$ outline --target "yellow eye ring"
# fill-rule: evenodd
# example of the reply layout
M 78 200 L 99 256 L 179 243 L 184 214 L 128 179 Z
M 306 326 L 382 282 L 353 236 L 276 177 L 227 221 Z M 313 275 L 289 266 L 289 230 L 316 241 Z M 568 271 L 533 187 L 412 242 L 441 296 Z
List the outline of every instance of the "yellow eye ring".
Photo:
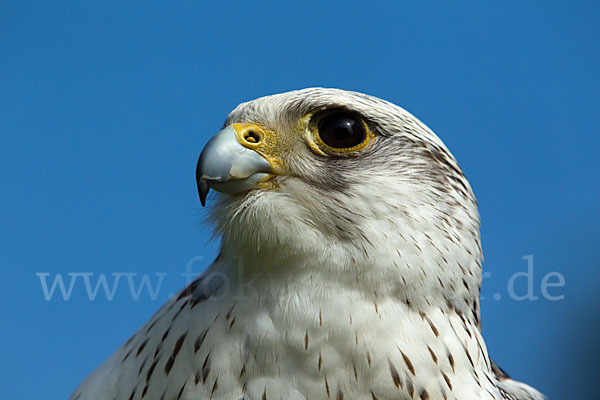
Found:
M 354 152 L 364 149 L 374 136 L 363 119 L 352 113 L 341 110 L 326 113 L 317 118 L 313 126 L 314 138 L 317 146 L 325 152 L 337 154 Z

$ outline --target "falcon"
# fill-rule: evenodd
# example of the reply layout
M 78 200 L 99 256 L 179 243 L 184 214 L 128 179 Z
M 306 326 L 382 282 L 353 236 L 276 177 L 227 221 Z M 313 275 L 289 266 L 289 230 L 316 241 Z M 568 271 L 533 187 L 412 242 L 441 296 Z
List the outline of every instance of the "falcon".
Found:
M 221 241 L 219 254 L 205 272 L 168 301 L 149 321 L 73 392 L 72 400 L 204 399 L 243 400 L 304 399 L 422 399 L 544 399 L 542 393 L 511 378 L 490 360 L 481 332 L 479 299 L 482 263 L 477 202 L 466 178 L 443 142 L 422 122 L 398 106 L 364 94 L 336 89 L 312 88 L 264 97 L 240 105 L 229 114 L 222 130 L 209 140 L 199 156 L 195 178 L 203 207 L 212 188 L 216 196 L 209 199 L 210 218 Z

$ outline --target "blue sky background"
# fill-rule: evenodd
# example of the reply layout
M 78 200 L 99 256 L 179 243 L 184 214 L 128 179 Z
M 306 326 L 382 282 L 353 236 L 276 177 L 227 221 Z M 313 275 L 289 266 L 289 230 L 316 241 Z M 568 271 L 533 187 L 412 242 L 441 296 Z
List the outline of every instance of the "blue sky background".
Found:
M 492 275 L 484 282 L 482 306 L 484 333 L 491 356 L 509 373 L 540 388 L 552 398 L 593 398 L 597 396 L 600 316 L 600 245 L 600 176 L 598 121 L 600 10 L 598 2 L 477 2 L 304 2 L 286 6 L 273 2 L 222 2 L 210 6 L 199 1 L 163 2 L 38 2 L 5 1 L 0 4 L 0 246 L 2 317 L 0 379 L 3 383 L 3 398 L 64 399 L 94 367 L 120 346 L 174 292 L 184 286 L 186 263 L 195 257 L 203 257 L 192 266 L 198 274 L 214 257 L 217 242 L 207 243 L 211 227 L 204 225 L 193 176 L 197 156 L 208 138 L 220 128 L 227 112 L 240 102 L 263 95 L 311 86 L 337 87 L 365 92 L 395 102 L 417 115 L 442 138 L 460 162 L 480 202 L 485 268 Z M 57 274 L 91 272 L 94 286 L 99 274 L 122 272 L 146 273 L 155 285 L 158 273 L 167 273 L 155 301 L 144 291 L 135 302 L 123 277 L 111 302 L 102 292 L 90 302 L 81 279 L 66 302 L 58 292 L 47 302 L 38 275 L 47 272 L 50 284 Z M 538 301 L 509 299 L 507 285 L 511 274 L 528 269 L 524 256 L 534 254 L 533 289 Z M 566 286 L 551 288 L 549 294 L 566 296 L 560 301 L 543 300 L 540 287 L 545 274 L 555 271 L 562 273 Z M 516 293 L 526 293 L 525 278 L 517 279 Z

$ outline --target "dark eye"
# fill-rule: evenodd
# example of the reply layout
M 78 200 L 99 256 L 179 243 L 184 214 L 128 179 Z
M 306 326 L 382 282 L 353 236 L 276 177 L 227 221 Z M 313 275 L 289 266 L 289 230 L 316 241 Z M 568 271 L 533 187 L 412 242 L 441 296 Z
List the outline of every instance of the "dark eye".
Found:
M 318 133 L 321 140 L 327 145 L 333 148 L 340 149 L 345 149 L 358 146 L 364 142 L 367 138 L 367 134 L 365 126 L 361 120 L 354 115 L 344 112 L 336 112 L 325 116 L 319 121 L 318 128 Z

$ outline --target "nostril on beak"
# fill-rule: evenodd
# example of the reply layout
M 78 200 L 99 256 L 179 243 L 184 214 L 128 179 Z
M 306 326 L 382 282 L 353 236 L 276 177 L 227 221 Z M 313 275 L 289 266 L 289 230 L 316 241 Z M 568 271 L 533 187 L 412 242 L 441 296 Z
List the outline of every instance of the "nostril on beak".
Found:
M 243 138 L 247 143 L 256 144 L 260 142 L 261 138 L 259 134 L 252 130 L 249 130 L 245 132 L 244 131 Z

